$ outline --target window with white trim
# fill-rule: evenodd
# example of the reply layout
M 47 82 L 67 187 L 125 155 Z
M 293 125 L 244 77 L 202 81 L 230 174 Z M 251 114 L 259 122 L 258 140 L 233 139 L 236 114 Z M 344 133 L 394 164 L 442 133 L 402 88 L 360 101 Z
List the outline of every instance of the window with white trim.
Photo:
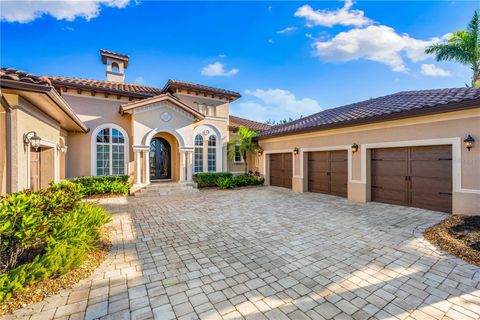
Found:
M 95 162 L 96 169 L 95 173 L 97 176 L 110 175 L 122 175 L 126 174 L 126 160 L 125 162 L 126 143 L 124 134 L 115 128 L 108 127 L 101 130 L 97 133 L 95 140 L 96 164 Z
M 203 172 L 203 137 L 199 134 L 195 136 L 194 159 L 194 172 L 196 173 Z
M 212 135 L 212 136 L 209 137 L 208 144 L 208 172 L 216 172 L 216 137 Z
M 235 149 L 234 162 L 237 163 L 243 163 L 243 157 L 240 151 L 240 145 L 235 145 Z

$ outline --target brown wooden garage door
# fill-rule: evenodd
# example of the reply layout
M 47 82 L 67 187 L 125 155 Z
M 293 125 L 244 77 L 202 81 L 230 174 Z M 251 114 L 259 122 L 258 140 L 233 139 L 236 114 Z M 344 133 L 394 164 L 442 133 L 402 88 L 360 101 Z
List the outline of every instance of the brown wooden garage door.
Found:
M 288 188 L 292 188 L 292 177 L 293 173 L 292 162 L 292 153 L 279 153 L 277 154 L 270 154 L 270 185 Z
M 393 148 L 376 149 L 372 150 L 372 158 L 371 171 L 372 175 L 371 190 L 371 197 L 373 201 L 410 206 L 451 213 L 452 209 L 452 155 L 451 146 L 423 146 L 421 147 Z
M 347 197 L 348 171 L 348 155 L 346 150 L 339 150 L 337 151 L 313 152 L 308 153 L 308 190 L 311 192 L 316 192 L 340 196 Z

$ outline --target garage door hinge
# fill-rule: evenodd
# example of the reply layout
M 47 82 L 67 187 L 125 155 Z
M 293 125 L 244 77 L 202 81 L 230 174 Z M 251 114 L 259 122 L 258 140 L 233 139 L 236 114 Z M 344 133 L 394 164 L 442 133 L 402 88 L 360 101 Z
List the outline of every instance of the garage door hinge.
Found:
M 444 192 L 438 192 L 439 195 L 452 195 L 452 193 Z
M 439 161 L 444 160 L 452 160 L 452 158 L 438 158 Z
M 383 189 L 383 187 L 381 186 L 372 186 L 372 188 L 379 189 Z

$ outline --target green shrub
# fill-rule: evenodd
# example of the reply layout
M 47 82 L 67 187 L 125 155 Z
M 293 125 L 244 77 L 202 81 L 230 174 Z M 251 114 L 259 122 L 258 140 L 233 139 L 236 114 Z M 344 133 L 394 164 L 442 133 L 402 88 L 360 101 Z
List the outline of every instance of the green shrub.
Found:
M 63 182 L 58 184 L 51 184 L 48 188 L 35 192 L 26 191 L 8 195 L 0 200 L 0 267 L 4 273 L 0 274 L 0 303 L 9 299 L 13 293 L 38 280 L 62 274 L 83 263 L 87 251 L 93 247 L 99 238 L 100 227 L 111 219 L 102 208 L 89 204 L 80 203 L 81 196 L 80 188 L 71 182 Z
M 72 181 L 80 186 L 81 192 L 84 196 L 89 196 L 103 194 L 123 194 L 128 195 L 130 188 L 127 175 L 121 175 L 119 176 L 87 176 L 76 178 Z
M 216 187 L 217 185 L 217 181 L 221 178 L 231 178 L 232 174 L 228 172 L 212 172 L 208 173 L 197 173 L 194 177 L 195 182 L 197 183 L 199 188 L 212 187 Z
M 262 178 L 258 178 L 254 176 L 243 175 L 239 175 L 234 177 L 233 178 L 236 186 L 240 187 L 243 186 L 256 185 L 260 185 L 264 183 L 264 179 Z
M 235 179 L 231 177 L 221 177 L 217 179 L 217 186 L 222 189 L 234 189 L 236 186 Z
M 226 177 L 222 177 L 217 180 L 217 186 L 222 189 L 233 189 L 237 187 L 247 186 L 252 185 L 260 185 L 264 183 L 264 179 L 246 175 L 238 175 L 240 176 Z

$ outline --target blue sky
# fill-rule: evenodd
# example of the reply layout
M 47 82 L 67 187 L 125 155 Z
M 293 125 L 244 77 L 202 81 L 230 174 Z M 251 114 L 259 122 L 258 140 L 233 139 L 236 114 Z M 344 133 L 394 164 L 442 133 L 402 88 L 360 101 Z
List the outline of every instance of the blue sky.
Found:
M 161 87 L 170 77 L 238 91 L 244 96 L 232 105 L 233 114 L 261 121 L 306 115 L 325 109 L 403 90 L 451 87 L 459 87 L 470 82 L 470 69 L 453 63 L 437 62 L 423 54 L 424 47 L 433 41 L 441 41 L 449 32 L 465 28 L 479 4 L 475 1 L 408 1 L 404 2 L 376 1 L 341 2 L 337 1 L 253 2 L 174 2 L 114 0 L 86 0 L 68 3 L 35 1 L 27 3 L 21 1 L 1 1 L 1 66 L 16 68 L 42 75 L 58 75 L 96 79 L 105 79 L 104 69 L 99 56 L 100 48 L 128 54 L 131 60 L 126 73 L 126 81 Z

